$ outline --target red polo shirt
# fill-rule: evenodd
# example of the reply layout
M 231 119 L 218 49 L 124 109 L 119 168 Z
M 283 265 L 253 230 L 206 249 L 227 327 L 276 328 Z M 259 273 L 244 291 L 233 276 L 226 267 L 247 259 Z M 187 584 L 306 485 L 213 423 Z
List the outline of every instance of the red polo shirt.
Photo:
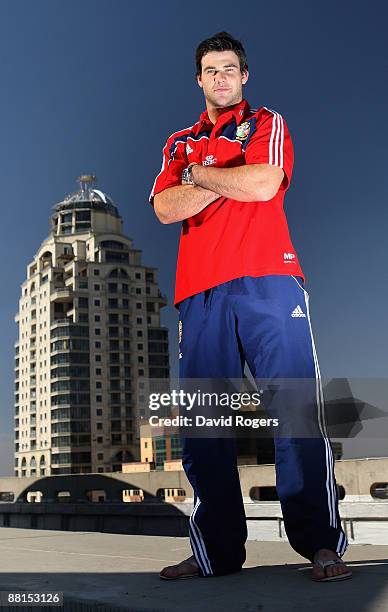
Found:
M 232 167 L 247 164 L 270 164 L 283 168 L 285 175 L 277 194 L 269 201 L 242 202 L 221 196 L 199 213 L 183 221 L 180 240 L 176 274 L 175 305 L 190 296 L 235 278 L 246 276 L 256 277 L 277 274 L 303 276 L 290 236 L 283 207 L 284 195 L 290 184 L 294 160 L 292 140 L 283 117 L 277 112 L 264 107 L 253 109 L 244 100 L 219 116 L 215 125 L 210 121 L 207 112 L 202 113 L 198 122 L 192 126 L 173 133 L 168 139 L 163 151 L 162 169 L 156 178 L 150 197 L 152 204 L 154 195 L 170 187 L 181 184 L 182 171 L 191 162 L 218 167 Z

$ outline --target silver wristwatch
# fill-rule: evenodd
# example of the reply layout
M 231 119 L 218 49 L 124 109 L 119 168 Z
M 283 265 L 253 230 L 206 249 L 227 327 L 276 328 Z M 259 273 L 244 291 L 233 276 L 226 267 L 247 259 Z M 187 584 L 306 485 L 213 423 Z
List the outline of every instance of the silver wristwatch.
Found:
M 182 173 L 182 184 L 191 185 L 195 185 L 195 183 L 192 176 L 192 167 L 197 164 L 195 162 L 190 164 L 185 168 L 184 169 Z

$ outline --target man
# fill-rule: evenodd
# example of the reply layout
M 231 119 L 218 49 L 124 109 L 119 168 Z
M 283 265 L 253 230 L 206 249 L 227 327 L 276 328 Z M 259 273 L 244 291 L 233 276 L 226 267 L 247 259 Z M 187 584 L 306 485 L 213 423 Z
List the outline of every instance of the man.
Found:
M 320 435 L 306 438 L 275 437 L 277 486 L 288 538 L 294 549 L 313 563 L 313 579 L 320 581 L 344 579 L 352 575 L 341 559 L 347 547 L 347 539 L 341 527 L 331 446 L 326 433 L 319 368 L 309 318 L 308 295 L 303 286 L 304 278 L 290 238 L 283 208 L 284 195 L 290 184 L 293 165 L 293 145 L 284 118 L 277 112 L 264 107 L 252 109 L 241 94 L 249 76 L 246 55 L 241 43 L 224 31 L 202 42 L 196 50 L 197 80 L 205 95 L 206 109 L 194 125 L 170 135 L 164 148 L 162 168 L 154 183 L 150 199 L 159 220 L 164 224 L 183 222 L 177 266 L 175 304 L 179 308 L 180 378 L 242 378 L 245 361 L 256 379 L 309 379 L 314 381 L 314 398 L 308 406 L 308 419 L 313 420 Z M 184 438 L 183 443 L 183 467 L 194 490 L 195 505 L 190 521 L 190 540 L 194 556 L 161 571 L 160 577 L 166 579 L 221 575 L 240 570 L 245 560 L 246 523 L 237 468 L 235 440 L 219 438 Z M 290 400 L 285 418 L 295 419 L 299 408 Z M 275 401 L 267 409 L 279 410 L 280 403 Z M 303 415 L 307 405 L 299 409 Z

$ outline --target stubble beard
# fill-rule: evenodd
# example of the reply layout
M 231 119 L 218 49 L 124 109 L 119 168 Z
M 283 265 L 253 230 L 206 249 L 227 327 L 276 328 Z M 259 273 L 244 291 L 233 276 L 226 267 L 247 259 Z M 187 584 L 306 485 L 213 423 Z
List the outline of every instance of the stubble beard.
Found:
M 236 92 L 231 98 L 222 103 L 211 94 L 207 96 L 207 100 L 214 108 L 219 109 L 224 109 L 239 103 L 241 101 L 242 97 L 242 89 L 240 92 Z

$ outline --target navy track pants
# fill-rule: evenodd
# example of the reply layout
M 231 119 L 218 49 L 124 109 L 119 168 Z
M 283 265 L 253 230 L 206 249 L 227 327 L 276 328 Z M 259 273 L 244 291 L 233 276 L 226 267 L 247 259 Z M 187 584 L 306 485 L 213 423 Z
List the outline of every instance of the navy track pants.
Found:
M 314 394 L 307 402 L 304 395 L 287 403 L 287 413 L 279 413 L 281 402 L 276 402 L 276 392 L 269 405 L 265 404 L 270 417 L 279 416 L 291 420 L 304 414 L 319 433 L 311 437 L 293 437 L 275 436 L 276 484 L 288 539 L 295 551 L 311 561 L 319 548 L 331 549 L 342 556 L 347 547 L 347 540 L 340 521 L 332 448 L 327 436 L 320 373 L 311 327 L 309 311 L 309 297 L 300 278 L 283 275 L 269 275 L 261 277 L 244 277 L 235 279 L 188 298 L 179 304 L 180 333 L 180 378 L 243 378 L 245 361 L 255 379 L 310 379 Z M 193 552 L 203 576 L 222 575 L 240 570 L 246 558 L 245 545 L 247 536 L 246 521 L 237 466 L 236 443 L 233 438 L 197 438 L 183 437 L 183 468 L 194 490 L 194 508 L 190 518 L 190 540 Z

